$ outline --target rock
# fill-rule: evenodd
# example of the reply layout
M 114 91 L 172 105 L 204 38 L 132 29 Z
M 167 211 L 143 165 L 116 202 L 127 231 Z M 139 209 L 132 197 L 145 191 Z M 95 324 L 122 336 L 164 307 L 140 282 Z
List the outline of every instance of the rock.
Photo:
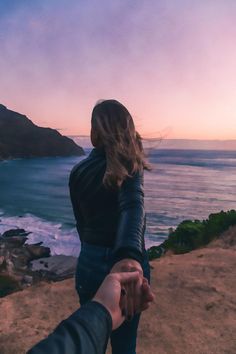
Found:
M 23 285 L 24 284 L 31 285 L 33 284 L 33 276 L 28 275 L 24 275 L 21 281 Z
M 18 247 L 22 246 L 26 242 L 28 238 L 27 237 L 17 236 L 12 236 L 14 237 L 9 237 L 4 240 L 5 244 L 8 244 L 8 247 Z
M 20 272 L 26 272 L 30 261 L 44 257 L 50 257 L 50 248 L 43 246 L 41 242 L 34 244 L 24 244 L 27 239 L 26 235 L 30 234 L 23 229 L 13 229 L 7 231 L 1 236 L 0 241 L 0 272 L 5 271 L 11 275 L 16 274 Z
M 38 245 L 32 244 L 27 244 L 25 245 L 17 248 L 13 248 L 10 255 L 10 258 L 14 265 L 15 270 L 26 270 L 30 261 L 44 257 L 49 257 L 50 255 L 50 248 Z
M 84 150 L 71 139 L 65 136 L 63 136 L 55 129 L 39 127 L 36 125 L 24 115 L 18 113 L 7 109 L 4 105 L 0 105 L 0 159 L 5 159 L 27 157 L 64 156 L 70 156 L 75 155 L 80 156 L 85 154 Z
M 22 229 L 12 229 L 5 232 L 0 238 L 0 283 L 0 296 L 4 296 L 42 280 L 51 280 L 55 281 L 65 279 L 74 276 L 77 261 L 76 257 L 60 255 L 56 256 L 51 256 L 49 247 L 42 246 L 43 242 L 39 242 L 34 244 L 26 244 L 25 242 L 29 233 Z
M 15 271 L 27 269 L 27 266 L 31 259 L 32 258 L 30 254 L 25 247 L 21 247 L 21 248 L 14 248 L 11 254 L 11 259 L 14 265 Z
M 4 256 L 0 256 L 0 271 L 7 269 L 6 268 L 6 264 L 5 257 Z
M 25 247 L 29 253 L 28 261 L 32 261 L 31 260 L 45 257 L 49 257 L 50 255 L 50 248 L 48 247 L 42 246 L 36 243 L 37 244 L 26 244 Z
M 32 271 L 34 271 L 41 272 L 47 279 L 54 280 L 60 280 L 68 278 L 73 276 L 75 272 L 77 262 L 77 258 L 72 256 L 59 255 L 55 255 L 48 258 L 43 258 L 39 260 L 35 260 L 30 263 L 30 267 Z
M 36 243 L 33 245 L 37 246 L 41 246 L 43 244 L 42 240 L 41 242 Z
M 4 243 L 5 245 L 8 244 L 7 248 L 8 247 L 19 247 L 23 245 L 26 242 L 27 238 L 27 237 L 30 233 L 31 232 L 27 232 L 23 229 L 22 229 L 16 228 L 18 229 L 11 229 L 3 233 L 0 238 L 0 244 Z
M 7 257 L 5 259 L 6 265 L 6 269 L 9 274 L 14 274 L 15 268 L 14 262 L 12 261 L 9 255 L 7 255 Z
M 32 232 L 27 232 L 23 229 L 17 228 L 16 229 L 12 229 L 5 231 L 2 235 L 3 238 L 22 237 L 25 237 L 29 235 Z

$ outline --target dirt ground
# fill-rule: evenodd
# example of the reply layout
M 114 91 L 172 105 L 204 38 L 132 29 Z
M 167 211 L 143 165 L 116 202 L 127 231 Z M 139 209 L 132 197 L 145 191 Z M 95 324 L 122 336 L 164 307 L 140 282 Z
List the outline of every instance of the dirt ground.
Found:
M 142 316 L 139 329 L 137 354 L 236 354 L 236 248 L 235 244 L 236 236 L 236 228 L 230 230 L 221 241 L 214 242 L 207 247 L 184 255 L 168 255 L 158 260 L 152 262 L 152 287 L 156 297 L 156 301 Z M 60 282 L 54 283 L 42 283 L 0 299 L 0 354 L 22 354 L 34 344 L 49 334 L 61 320 L 70 315 L 79 306 L 77 295 L 74 289 L 74 278 Z

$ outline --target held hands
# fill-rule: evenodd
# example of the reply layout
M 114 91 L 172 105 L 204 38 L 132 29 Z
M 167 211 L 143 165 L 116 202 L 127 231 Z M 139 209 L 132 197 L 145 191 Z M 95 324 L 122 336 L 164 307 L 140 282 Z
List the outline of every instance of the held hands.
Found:
M 141 276 L 143 276 L 143 271 L 141 266 L 140 263 L 135 260 L 130 258 L 125 258 L 127 259 L 122 259 L 122 260 L 116 263 L 115 264 L 111 270 L 110 272 L 112 273 L 117 272 L 125 272 L 134 271 L 138 271 Z
M 116 263 L 111 270 L 111 273 L 118 272 L 131 272 L 138 271 L 140 276 L 137 282 L 133 282 L 125 284 L 125 289 L 127 296 L 122 297 L 121 305 L 124 315 L 127 320 L 131 320 L 134 314 L 140 312 L 140 306 L 141 306 L 140 302 L 142 298 L 142 290 L 143 292 L 142 286 L 144 281 L 147 286 L 149 286 L 147 280 L 143 276 L 143 271 L 140 263 L 133 259 L 126 258 Z
M 141 288 L 139 294 L 140 297 L 136 303 L 138 307 L 131 307 L 136 312 L 140 312 L 147 309 L 152 301 L 154 300 L 154 296 L 150 288 L 146 279 L 141 277 L 140 273 L 138 271 L 132 272 L 110 273 L 104 280 L 102 284 L 98 290 L 93 300 L 98 302 L 105 306 L 110 313 L 112 318 L 113 326 L 113 330 L 119 327 L 125 319 L 124 309 L 127 304 L 131 301 L 127 298 L 130 296 L 126 289 L 130 289 L 131 288 L 135 289 L 137 285 L 141 283 Z

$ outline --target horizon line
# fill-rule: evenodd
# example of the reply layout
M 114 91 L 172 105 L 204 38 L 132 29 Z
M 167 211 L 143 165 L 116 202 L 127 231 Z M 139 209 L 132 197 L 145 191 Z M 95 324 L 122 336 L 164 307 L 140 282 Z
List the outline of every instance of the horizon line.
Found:
M 143 138 L 142 140 L 174 140 L 183 140 L 200 141 L 214 141 L 219 142 L 232 141 L 236 141 L 236 137 L 235 139 L 205 139 L 187 138 Z M 71 137 L 90 137 L 90 135 L 79 135 L 69 134 L 66 136 Z

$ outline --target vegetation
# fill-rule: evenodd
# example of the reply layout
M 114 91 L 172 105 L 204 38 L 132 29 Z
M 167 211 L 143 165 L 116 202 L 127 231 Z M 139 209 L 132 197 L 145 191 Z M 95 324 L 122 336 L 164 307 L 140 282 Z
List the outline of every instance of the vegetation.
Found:
M 12 277 L 8 275 L 0 275 L 0 298 L 5 296 L 17 290 L 21 290 L 20 289 L 18 282 Z
M 236 225 L 236 210 L 231 210 L 226 212 L 222 211 L 218 213 L 210 214 L 208 219 L 202 221 L 198 220 L 185 220 L 178 225 L 176 229 L 170 231 L 167 239 L 161 245 L 152 247 L 148 251 L 149 259 L 159 258 L 163 253 L 163 248 L 165 251 L 172 250 L 176 254 L 186 253 L 190 251 L 206 245 L 214 239 L 218 237 L 231 226 Z

